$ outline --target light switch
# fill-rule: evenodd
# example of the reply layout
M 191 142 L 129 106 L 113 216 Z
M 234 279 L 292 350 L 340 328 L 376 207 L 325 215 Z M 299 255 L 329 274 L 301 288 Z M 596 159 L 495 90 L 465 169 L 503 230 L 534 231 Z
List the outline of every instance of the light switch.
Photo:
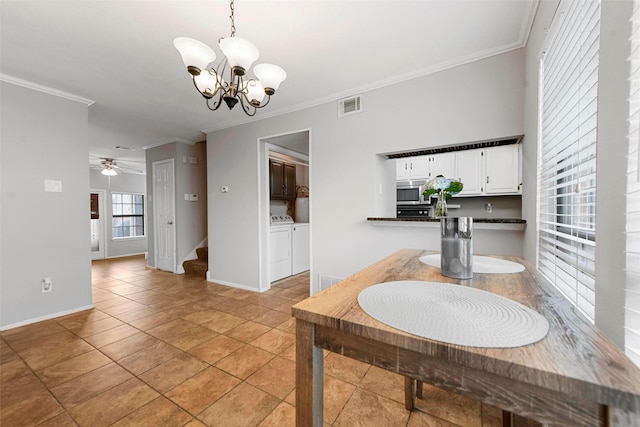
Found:
M 62 192 L 62 181 L 58 180 L 45 180 L 44 183 L 44 188 L 45 192 Z
M 188 193 L 184 193 L 184 200 L 189 201 L 190 199 L 190 194 Z

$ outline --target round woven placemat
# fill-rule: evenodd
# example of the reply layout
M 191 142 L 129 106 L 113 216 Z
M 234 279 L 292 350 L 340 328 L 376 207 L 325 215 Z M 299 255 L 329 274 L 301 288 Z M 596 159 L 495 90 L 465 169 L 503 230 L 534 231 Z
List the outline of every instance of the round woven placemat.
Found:
M 435 282 L 413 281 L 385 282 L 365 288 L 358 296 L 358 302 L 363 310 L 378 321 L 400 330 L 429 339 L 465 346 L 480 347 L 505 348 L 519 347 L 539 341 L 546 336 L 549 328 L 548 321 L 537 312 L 519 303 L 489 292 L 459 285 Z
M 514 262 L 502 259 L 485 256 L 480 256 L 474 255 L 472 269 L 473 273 L 504 274 L 524 272 L 525 268 L 524 265 Z M 441 255 L 438 253 L 423 256 L 419 258 L 422 263 L 439 268 L 441 267 Z

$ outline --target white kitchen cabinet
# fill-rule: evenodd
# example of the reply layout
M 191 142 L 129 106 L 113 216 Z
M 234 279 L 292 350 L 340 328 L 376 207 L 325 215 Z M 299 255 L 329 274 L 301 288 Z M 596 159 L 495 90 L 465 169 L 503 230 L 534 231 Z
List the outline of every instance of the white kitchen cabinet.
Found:
M 271 227 L 270 234 L 270 281 L 272 282 L 292 275 L 291 244 L 291 234 L 292 230 L 290 225 L 282 226 Z
M 295 224 L 291 226 L 292 230 L 291 259 L 292 273 L 294 275 L 310 269 L 310 235 L 309 224 Z
M 486 149 L 485 157 L 486 178 L 485 176 L 485 194 L 520 194 L 520 176 L 519 145 L 506 145 Z
M 456 169 L 456 152 L 450 152 L 448 153 L 444 153 L 427 156 L 429 161 L 428 164 L 429 171 L 428 175 L 428 179 L 432 179 L 440 175 L 444 176 L 446 178 L 455 179 L 457 178 Z
M 457 160 L 458 178 L 463 184 L 463 189 L 459 196 L 521 194 L 520 181 L 520 171 L 519 144 L 509 145 L 461 151 L 457 152 Z
M 396 160 L 396 180 L 428 180 L 440 175 L 447 177 L 455 177 L 456 167 L 456 152 L 454 152 L 424 156 L 420 156 L 404 158 Z
M 419 156 L 415 157 L 411 157 L 398 159 L 396 161 L 396 180 L 418 180 L 416 179 L 424 180 L 428 179 L 429 173 L 429 160 L 428 156 Z
M 457 166 L 457 179 L 463 183 L 463 189 L 458 196 L 475 196 L 484 194 L 484 149 L 474 149 L 456 152 L 456 156 Z

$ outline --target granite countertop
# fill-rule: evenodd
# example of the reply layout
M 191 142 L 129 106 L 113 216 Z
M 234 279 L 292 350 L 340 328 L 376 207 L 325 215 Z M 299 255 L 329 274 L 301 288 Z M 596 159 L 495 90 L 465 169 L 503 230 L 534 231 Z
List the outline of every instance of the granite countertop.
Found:
M 368 217 L 367 220 L 371 225 L 381 227 L 414 227 L 433 228 L 440 227 L 440 218 L 404 218 L 382 217 Z M 473 217 L 474 229 L 524 231 L 526 227 L 526 220 L 515 218 L 479 218 Z
M 380 221 L 403 222 L 440 222 L 440 218 L 403 218 L 381 217 L 368 217 L 366 221 Z M 526 224 L 526 220 L 522 219 L 512 218 L 475 218 L 474 216 L 473 221 L 475 223 L 486 223 L 509 224 Z

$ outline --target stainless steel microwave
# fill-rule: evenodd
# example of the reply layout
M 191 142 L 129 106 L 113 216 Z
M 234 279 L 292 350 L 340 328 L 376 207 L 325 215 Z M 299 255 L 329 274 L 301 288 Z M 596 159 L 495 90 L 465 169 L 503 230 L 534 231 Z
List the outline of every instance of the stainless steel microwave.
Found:
M 430 198 L 425 198 L 423 194 L 426 181 L 409 181 L 405 182 L 397 182 L 397 205 L 422 205 L 430 203 Z

